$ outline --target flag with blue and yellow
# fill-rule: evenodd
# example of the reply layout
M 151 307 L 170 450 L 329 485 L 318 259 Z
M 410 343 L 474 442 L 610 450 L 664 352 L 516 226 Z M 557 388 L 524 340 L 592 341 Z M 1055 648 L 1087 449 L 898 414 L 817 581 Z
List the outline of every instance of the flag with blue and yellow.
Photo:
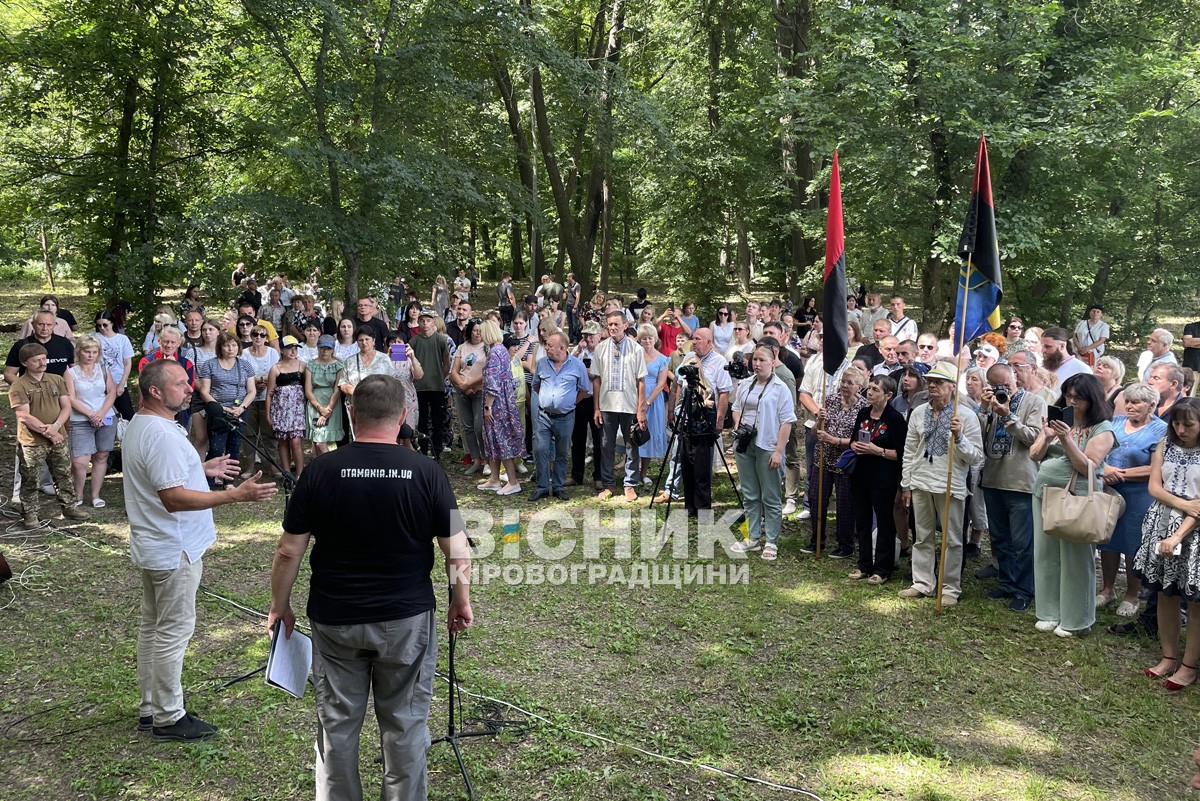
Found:
M 1003 295 L 989 162 L 985 137 L 981 135 L 978 151 L 969 209 L 957 253 L 963 261 L 959 276 L 955 310 L 955 328 L 954 345 L 956 354 L 962 345 L 1001 326 L 1000 303 Z

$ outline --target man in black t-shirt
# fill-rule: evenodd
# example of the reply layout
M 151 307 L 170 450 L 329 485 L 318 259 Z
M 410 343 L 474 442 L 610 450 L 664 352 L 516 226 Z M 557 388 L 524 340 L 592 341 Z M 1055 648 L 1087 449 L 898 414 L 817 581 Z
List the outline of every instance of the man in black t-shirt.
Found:
M 318 716 L 316 778 L 318 798 L 342 798 L 347 788 L 359 787 L 358 743 L 369 694 L 372 690 L 382 738 L 386 798 L 426 798 L 426 755 L 429 745 L 428 717 L 437 652 L 434 593 L 430 573 L 434 565 L 434 538 L 445 556 L 451 592 L 448 619 L 451 634 L 467 629 L 474 620 L 469 598 L 470 556 L 463 524 L 446 474 L 436 464 L 396 442 L 405 415 L 404 386 L 393 376 L 371 375 L 357 385 L 350 414 L 356 441 L 318 457 L 304 469 L 286 513 L 272 571 L 268 631 L 280 620 L 288 637 L 296 624 L 289 598 L 310 539 L 316 538 L 310 561 L 312 575 L 307 610 L 313 628 L 313 660 Z
M 1182 338 L 1183 352 L 1182 366 L 1195 370 L 1200 371 L 1200 320 L 1185 325 Z

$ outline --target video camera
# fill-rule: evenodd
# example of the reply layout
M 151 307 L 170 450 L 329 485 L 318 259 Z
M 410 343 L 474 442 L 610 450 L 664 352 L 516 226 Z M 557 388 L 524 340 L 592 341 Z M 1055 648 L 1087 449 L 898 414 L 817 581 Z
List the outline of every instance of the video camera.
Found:
M 734 354 L 732 361 L 725 365 L 723 369 L 726 370 L 734 381 L 738 381 L 748 377 L 751 373 L 750 367 L 745 360 L 745 354 L 739 351 Z

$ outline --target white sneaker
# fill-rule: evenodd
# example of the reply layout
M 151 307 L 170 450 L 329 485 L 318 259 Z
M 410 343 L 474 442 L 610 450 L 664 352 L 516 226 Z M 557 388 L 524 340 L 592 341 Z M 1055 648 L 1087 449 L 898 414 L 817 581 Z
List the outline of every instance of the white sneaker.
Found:
M 528 469 L 525 465 L 523 461 L 517 461 L 517 472 L 522 475 L 528 474 Z
M 795 501 L 789 498 L 784 505 L 782 509 L 782 514 L 786 516 L 786 515 L 790 515 L 795 513 L 797 509 Z
M 651 486 L 653 482 L 652 481 L 648 476 L 642 478 L 642 484 L 646 486 Z
M 1039 620 L 1035 625 L 1035 629 L 1040 632 L 1053 632 L 1059 628 L 1059 621 L 1045 621 Z
M 589 455 L 585 457 L 584 465 L 592 463 L 593 459 L 593 457 Z
M 490 477 L 492 473 L 490 465 L 484 465 L 482 469 L 482 475 L 486 477 Z
M 807 508 L 803 508 L 799 514 L 798 519 L 803 520 L 808 520 L 812 518 L 811 511 Z

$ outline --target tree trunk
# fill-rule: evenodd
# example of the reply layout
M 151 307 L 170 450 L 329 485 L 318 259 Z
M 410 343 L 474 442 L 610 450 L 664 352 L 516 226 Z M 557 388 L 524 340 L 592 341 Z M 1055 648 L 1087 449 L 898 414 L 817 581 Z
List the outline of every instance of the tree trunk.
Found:
M 811 67 L 807 41 L 811 24 L 812 10 L 810 0 L 774 0 L 774 13 L 776 24 L 777 75 L 781 82 L 802 78 L 807 75 Z M 796 141 L 793 131 L 793 114 L 785 113 L 780 120 L 782 168 L 789 196 L 788 202 L 793 218 L 798 218 L 807 210 L 816 209 L 816 194 L 809 191 L 815 173 L 808 143 Z M 794 304 L 800 301 L 803 289 L 800 285 L 801 277 L 813 261 L 817 243 L 808 239 L 798 221 L 794 220 L 789 227 L 789 266 L 787 272 L 788 292 Z M 749 292 L 749 276 L 743 275 L 743 290 Z
M 749 293 L 752 279 L 751 266 L 751 258 L 747 226 L 744 219 L 739 216 L 736 220 L 736 247 L 737 267 L 744 293 Z
M 113 217 L 110 227 L 110 239 L 103 268 L 105 274 L 100 284 L 108 290 L 107 302 L 116 299 L 114 293 L 119 292 L 120 283 L 119 276 L 120 268 L 119 257 L 125 243 L 128 208 L 128 192 L 130 181 L 129 157 L 139 90 L 137 78 L 131 75 L 126 80 L 122 101 L 122 116 L 118 125 L 115 158 L 113 201 Z

